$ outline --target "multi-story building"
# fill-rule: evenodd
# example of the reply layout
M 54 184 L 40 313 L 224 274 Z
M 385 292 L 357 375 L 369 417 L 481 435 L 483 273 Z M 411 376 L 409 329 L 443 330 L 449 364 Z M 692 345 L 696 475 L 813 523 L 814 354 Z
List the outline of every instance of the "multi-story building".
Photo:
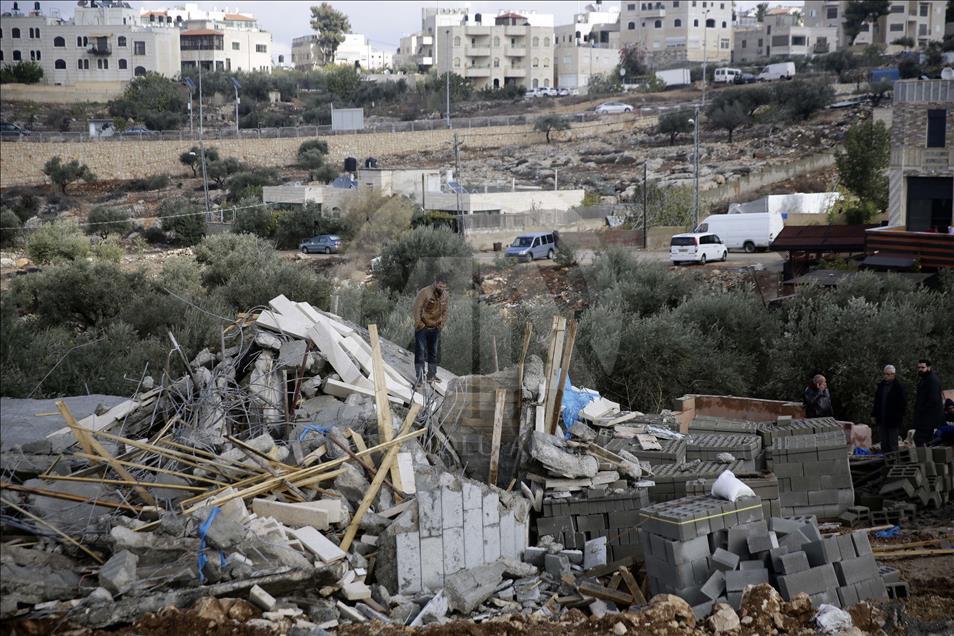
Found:
M 44 70 L 43 83 L 68 86 L 88 82 L 123 82 L 152 71 L 170 77 L 178 74 L 180 67 L 179 38 L 177 32 L 152 27 L 142 22 L 138 13 L 128 3 L 100 0 L 93 5 L 84 3 L 76 5 L 72 19 L 62 19 L 54 14 L 43 14 L 40 2 L 34 2 L 34 10 L 24 13 L 17 10 L 4 14 L 0 28 L 0 64 L 6 65 L 21 62 L 37 62 Z
M 634 44 L 644 49 L 650 62 L 656 66 L 680 62 L 727 61 L 731 59 L 733 47 L 733 0 L 698 0 L 636 1 L 624 0 L 621 4 L 620 25 L 620 46 Z
M 270 71 L 272 66 L 272 34 L 260 28 L 254 16 L 226 10 L 217 9 L 207 10 L 199 8 L 194 2 L 175 7 L 158 10 L 142 11 L 142 22 L 146 24 L 175 29 L 180 33 L 181 69 L 194 68 L 200 64 L 204 70 L 230 71 Z
M 514 85 L 532 88 L 553 86 L 554 68 L 554 36 L 553 15 L 506 11 L 494 16 L 487 16 L 464 9 L 441 9 L 425 8 L 422 12 L 422 30 L 417 34 L 403 38 L 395 63 L 399 66 L 414 65 L 425 72 L 432 67 L 442 74 L 450 71 L 469 79 L 476 89 L 500 87 Z
M 733 55 L 733 63 L 747 63 L 774 57 L 804 57 L 826 53 L 835 50 L 839 30 L 835 27 L 819 26 L 806 26 L 803 22 L 801 12 L 794 8 L 778 7 L 767 11 L 763 21 L 755 28 L 736 28 Z
M 946 3 L 932 0 L 895 0 L 889 6 L 889 13 L 873 23 L 865 23 L 853 43 L 849 42 L 844 30 L 843 20 L 848 4 L 848 0 L 805 0 L 803 13 L 806 26 L 825 26 L 838 28 L 838 49 L 851 45 L 864 46 L 874 44 L 886 46 L 889 53 L 901 50 L 906 47 L 892 43 L 902 39 L 908 39 L 918 46 L 925 46 L 929 41 L 942 41 L 945 31 L 945 19 Z
M 374 48 L 363 34 L 345 34 L 344 41 L 340 43 L 335 52 L 333 63 L 353 66 L 365 70 L 375 70 L 391 68 L 394 62 L 394 55 L 390 52 Z M 325 65 L 324 55 L 319 46 L 317 33 L 294 38 L 292 42 L 292 63 L 297 70 L 311 70 Z
M 619 10 L 615 7 L 605 11 L 599 0 L 594 5 L 587 5 L 585 13 L 575 14 L 573 23 L 555 27 L 554 34 L 555 47 L 554 58 L 556 87 L 583 90 L 587 88 L 592 77 L 614 73 L 619 62 Z
M 306 71 L 318 68 L 324 65 L 324 57 L 318 43 L 318 38 L 317 34 L 310 34 L 293 38 L 291 52 L 291 63 L 296 70 L 301 70 Z
M 954 267 L 954 234 L 949 233 L 954 225 L 954 80 L 902 80 L 894 83 L 889 178 L 888 226 L 866 231 L 866 250 L 874 265 L 891 266 Z

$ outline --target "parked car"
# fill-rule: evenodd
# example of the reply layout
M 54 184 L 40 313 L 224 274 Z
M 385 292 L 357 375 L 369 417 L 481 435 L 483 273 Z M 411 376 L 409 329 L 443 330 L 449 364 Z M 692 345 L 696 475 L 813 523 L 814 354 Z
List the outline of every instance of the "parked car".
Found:
M 0 122 L 0 137 L 18 137 L 31 135 L 33 132 L 14 123 Z
M 793 79 L 796 73 L 794 62 L 783 62 L 766 65 L 757 77 L 758 81 L 771 81 L 783 79 L 788 80 Z
M 558 96 L 568 96 L 571 94 L 569 89 L 567 88 L 560 88 L 556 91 L 558 92 Z
M 696 233 L 686 233 L 674 235 L 671 240 L 670 255 L 674 265 L 686 262 L 696 262 L 704 265 L 707 261 L 726 260 L 728 250 L 717 235 L 709 232 L 700 232 Z
M 734 83 L 736 78 L 743 74 L 741 69 L 724 67 L 715 69 L 714 76 L 714 82 L 717 83 L 726 83 L 724 84 Z
M 620 102 L 606 102 L 601 104 L 594 109 L 597 114 L 611 114 L 628 113 L 633 111 L 633 106 Z
M 543 96 L 550 97 L 555 97 L 559 94 L 556 88 L 544 87 L 545 88 L 538 89 Z
M 784 228 L 784 221 L 780 212 L 757 212 L 751 213 L 717 214 L 708 216 L 695 228 L 696 232 L 713 233 L 718 235 L 727 249 L 741 249 L 749 253 L 759 250 L 767 249 Z
M 505 256 L 510 257 L 514 257 L 528 261 L 543 258 L 551 259 L 555 257 L 556 241 L 553 232 L 535 232 L 517 236 L 512 244 L 505 250 Z
M 306 254 L 315 253 L 321 253 L 326 254 L 337 253 L 342 243 L 341 238 L 336 235 L 320 235 L 302 242 L 299 247 L 300 251 Z
M 733 79 L 734 84 L 747 84 L 756 83 L 758 80 L 757 76 L 751 73 L 742 72 Z

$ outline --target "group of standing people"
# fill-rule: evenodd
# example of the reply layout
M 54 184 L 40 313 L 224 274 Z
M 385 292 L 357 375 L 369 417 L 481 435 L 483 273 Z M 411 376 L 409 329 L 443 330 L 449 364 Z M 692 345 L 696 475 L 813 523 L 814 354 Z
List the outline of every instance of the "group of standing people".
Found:
M 936 440 L 943 444 L 954 443 L 954 400 L 944 400 L 941 382 L 929 359 L 920 359 L 917 366 L 918 378 L 915 394 L 913 421 L 913 440 L 916 446 L 927 446 Z M 904 428 L 903 424 L 908 404 L 908 391 L 897 377 L 897 369 L 891 364 L 884 366 L 883 377 L 876 388 L 871 413 L 871 417 L 879 432 L 882 452 L 889 453 L 898 451 L 898 438 Z M 803 401 L 807 418 L 833 416 L 831 397 L 826 378 L 822 375 L 816 375 L 804 392 Z

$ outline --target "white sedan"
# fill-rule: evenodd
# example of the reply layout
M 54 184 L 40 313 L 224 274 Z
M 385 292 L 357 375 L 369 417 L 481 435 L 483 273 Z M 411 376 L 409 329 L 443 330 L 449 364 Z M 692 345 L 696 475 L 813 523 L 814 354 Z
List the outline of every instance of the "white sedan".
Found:
M 628 113 L 633 111 L 633 106 L 619 102 L 606 102 L 596 107 L 594 111 L 598 114 L 611 114 Z

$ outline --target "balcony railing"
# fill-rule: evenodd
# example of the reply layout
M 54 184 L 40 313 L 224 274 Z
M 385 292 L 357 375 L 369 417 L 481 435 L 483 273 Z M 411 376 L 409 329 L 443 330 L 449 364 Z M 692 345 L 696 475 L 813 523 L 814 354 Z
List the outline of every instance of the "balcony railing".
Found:
M 88 49 L 88 53 L 94 55 L 99 55 L 106 56 L 111 55 L 112 51 L 111 45 L 107 43 L 108 44 L 94 44 Z

